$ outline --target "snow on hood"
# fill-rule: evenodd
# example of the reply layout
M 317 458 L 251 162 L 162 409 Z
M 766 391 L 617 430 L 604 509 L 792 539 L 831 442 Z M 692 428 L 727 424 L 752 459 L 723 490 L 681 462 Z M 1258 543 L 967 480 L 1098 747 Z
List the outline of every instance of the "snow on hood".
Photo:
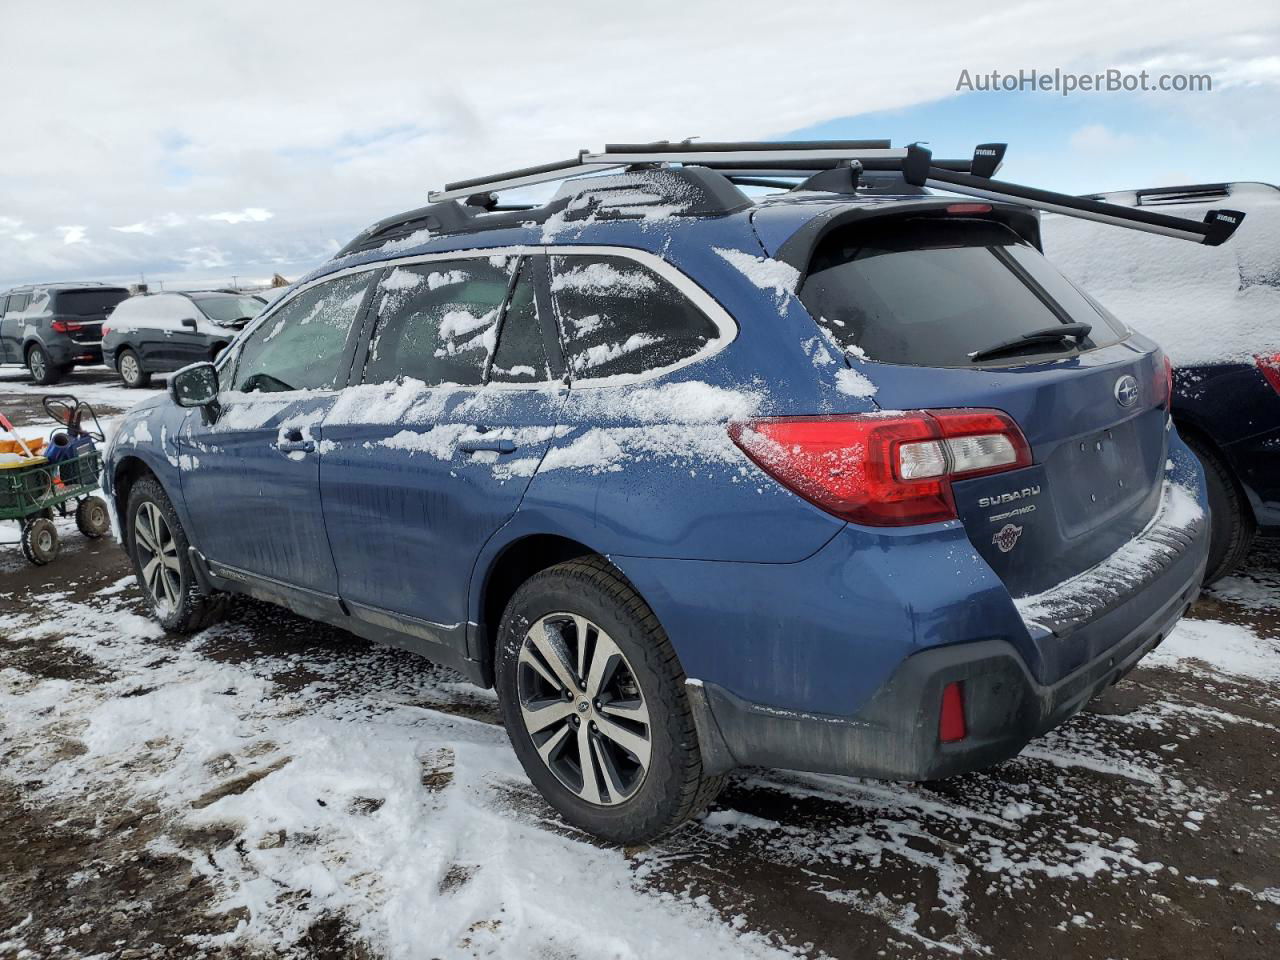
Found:
M 1200 221 L 1209 209 L 1224 207 L 1243 209 L 1247 217 L 1228 243 L 1214 247 L 1048 214 L 1041 220 L 1045 256 L 1127 324 L 1160 344 L 1177 365 L 1251 361 L 1256 354 L 1280 352 L 1280 191 L 1260 185 L 1236 184 L 1230 197 L 1210 203 L 1180 204 L 1157 211 Z

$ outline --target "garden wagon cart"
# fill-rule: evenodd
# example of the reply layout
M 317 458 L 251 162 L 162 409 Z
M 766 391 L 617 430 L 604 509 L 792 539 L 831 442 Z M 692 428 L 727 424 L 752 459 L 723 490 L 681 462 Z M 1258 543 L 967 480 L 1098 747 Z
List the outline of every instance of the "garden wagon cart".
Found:
M 81 533 L 91 539 L 99 539 L 109 530 L 110 521 L 106 503 L 102 498 L 92 495 L 97 488 L 102 456 L 91 441 L 101 441 L 101 434 L 83 430 L 80 425 L 85 413 L 96 418 L 88 404 L 77 403 L 73 397 L 50 397 L 45 399 L 45 410 L 66 429 L 57 431 L 45 451 L 52 455 L 29 457 L 13 462 L 0 462 L 0 520 L 15 520 L 21 525 L 21 545 L 24 555 L 33 564 L 44 565 L 56 558 L 61 543 L 54 519 L 55 514 L 65 517 L 74 510 L 76 524 Z M 62 456 L 54 455 L 55 448 L 61 451 Z

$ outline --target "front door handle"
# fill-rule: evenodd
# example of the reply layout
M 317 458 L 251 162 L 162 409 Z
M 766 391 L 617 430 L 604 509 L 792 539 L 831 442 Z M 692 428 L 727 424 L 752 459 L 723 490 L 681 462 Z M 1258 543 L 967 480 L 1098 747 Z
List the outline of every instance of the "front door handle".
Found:
M 490 439 L 478 438 L 460 440 L 457 447 L 460 451 L 470 453 L 486 451 L 496 452 L 500 454 L 507 454 L 512 453 L 518 448 L 514 441 L 508 438 L 496 438 Z

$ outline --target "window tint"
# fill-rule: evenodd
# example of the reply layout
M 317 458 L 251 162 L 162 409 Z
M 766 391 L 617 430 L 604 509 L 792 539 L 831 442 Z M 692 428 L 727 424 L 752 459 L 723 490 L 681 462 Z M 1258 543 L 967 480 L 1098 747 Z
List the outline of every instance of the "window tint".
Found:
M 106 289 L 63 290 L 54 292 L 53 312 L 63 314 L 92 315 L 111 311 L 117 304 L 129 298 L 127 290 L 110 288 Z
M 21 312 L 27 307 L 31 299 L 31 295 L 25 293 L 10 296 L 5 312 Z
M 376 300 L 378 322 L 364 373 L 364 383 L 388 382 L 401 377 L 418 379 L 432 386 L 446 383 L 479 385 L 497 333 L 496 324 L 517 258 L 496 257 L 484 259 L 461 259 L 397 267 L 381 281 Z
M 1003 225 L 983 221 L 916 218 L 836 232 L 817 249 L 799 297 L 820 326 L 840 345 L 864 352 L 871 360 L 929 366 L 969 366 L 969 354 L 1037 330 L 1076 320 L 1090 323 L 1094 329 L 1084 348 L 1115 342 L 1121 335 L 1042 255 Z M 1079 350 L 1071 340 L 1060 344 L 1031 344 L 1024 352 L 1003 357 L 996 363 L 1027 356 L 1069 355 Z
M 547 381 L 551 378 L 535 297 L 533 273 L 533 261 L 525 260 L 512 294 L 511 300 L 501 326 L 501 331 L 493 362 L 490 379 L 495 382 L 523 383 Z
M 716 326 L 664 278 L 626 257 L 552 256 L 552 298 L 566 344 L 567 361 L 575 377 L 581 379 L 641 373 L 673 364 L 696 354 L 719 335 Z
M 351 329 L 357 317 L 372 274 L 366 272 L 319 284 L 299 294 L 269 317 L 250 334 L 240 351 L 232 389 L 245 392 L 335 388 L 344 377 L 339 363 Z

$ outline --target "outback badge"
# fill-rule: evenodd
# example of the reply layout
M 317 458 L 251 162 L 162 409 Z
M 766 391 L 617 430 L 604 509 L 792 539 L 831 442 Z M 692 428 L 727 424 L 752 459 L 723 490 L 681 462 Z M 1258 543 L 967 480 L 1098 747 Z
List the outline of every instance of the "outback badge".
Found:
M 1002 553 L 1009 553 L 1015 546 L 1024 528 L 1011 523 L 1007 523 L 993 535 L 992 542 Z

